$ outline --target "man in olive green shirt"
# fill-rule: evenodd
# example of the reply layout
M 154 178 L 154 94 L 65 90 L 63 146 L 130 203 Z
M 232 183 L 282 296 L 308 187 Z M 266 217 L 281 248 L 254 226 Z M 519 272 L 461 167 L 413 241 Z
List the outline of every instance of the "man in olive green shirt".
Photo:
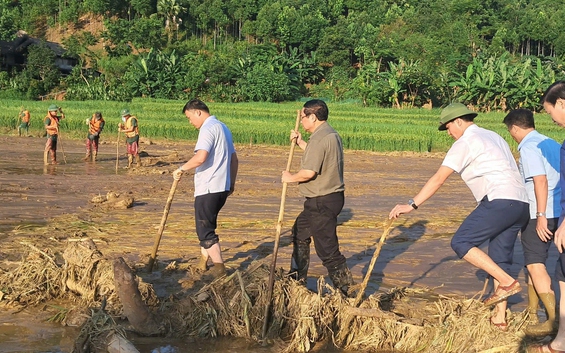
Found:
M 301 194 L 305 196 L 304 208 L 295 221 L 293 228 L 293 253 L 291 263 L 291 273 L 298 280 L 306 281 L 309 264 L 311 238 L 313 237 L 315 249 L 317 254 L 328 271 L 329 276 L 336 288 L 346 295 L 353 295 L 347 292 L 354 283 L 350 270 L 347 266 L 345 257 L 340 253 L 337 235 L 337 218 L 344 205 L 343 156 L 343 148 L 340 136 L 327 122 L 328 116 L 328 108 L 324 101 L 318 100 L 310 100 L 304 104 L 301 114 L 302 127 L 311 134 L 309 142 L 304 141 L 298 131 L 291 131 L 291 140 L 295 138 L 298 146 L 305 151 L 302 160 L 301 169 L 295 174 L 284 171 L 282 175 L 282 182 L 298 182 Z

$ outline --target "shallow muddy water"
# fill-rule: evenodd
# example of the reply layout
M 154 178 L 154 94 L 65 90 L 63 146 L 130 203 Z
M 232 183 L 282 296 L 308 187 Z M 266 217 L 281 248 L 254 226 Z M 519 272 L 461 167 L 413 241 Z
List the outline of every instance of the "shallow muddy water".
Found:
M 110 142 L 101 144 L 98 163 L 83 162 L 84 150 L 83 141 L 64 140 L 66 164 L 59 149 L 57 166 L 43 166 L 44 139 L 0 136 L 0 268 L 9 268 L 22 258 L 20 241 L 31 240 L 38 247 L 60 244 L 59 238 L 72 231 L 57 225 L 53 218 L 63 216 L 76 221 L 82 227 L 71 230 L 93 238 L 102 253 L 107 257 L 122 256 L 135 262 L 150 253 L 172 181 L 170 172 L 191 156 L 192 143 L 160 141 L 140 147 L 148 155 L 142 159 L 143 167 L 115 172 L 116 145 Z M 482 290 L 485 275 L 455 255 L 450 247 L 450 239 L 459 224 L 475 205 L 471 193 L 457 176 L 453 175 L 437 194 L 418 210 L 396 221 L 377 261 L 367 289 L 367 295 L 397 286 L 436 287 L 436 293 L 472 297 Z M 415 194 L 441 163 L 441 155 L 401 153 L 383 155 L 369 152 L 347 151 L 345 155 L 346 204 L 339 218 L 340 247 L 357 282 L 362 281 L 391 208 L 397 203 L 404 203 Z M 236 189 L 219 216 L 219 231 L 224 259 L 231 270 L 245 267 L 253 260 L 271 258 L 281 195 L 280 173 L 286 166 L 288 149 L 274 147 L 237 145 L 240 165 Z M 0 309 L 0 352 L 70 352 L 79 330 L 44 321 L 54 313 L 49 307 L 39 306 L 15 314 L 8 308 Z M 158 260 L 163 264 L 175 261 L 179 263 L 195 262 L 199 255 L 192 214 L 192 177 L 187 175 L 179 184 L 159 249 Z M 181 352 L 277 352 L 275 347 L 266 347 L 241 339 L 180 340 L 132 337 L 132 341 L 143 353 L 170 346 Z M 290 185 L 286 196 L 285 217 L 277 265 L 287 269 L 291 253 L 289 230 L 302 207 L 302 200 L 295 185 Z M 134 207 L 124 210 L 109 210 L 94 206 L 88 201 L 97 195 L 104 195 L 110 191 L 125 193 L 134 198 Z M 145 281 L 153 284 L 158 295 L 166 296 L 182 289 L 175 278 L 164 278 L 157 275 L 142 275 Z M 328 274 L 312 250 L 308 287 L 315 290 L 317 277 Z M 517 240 L 513 273 L 524 284 L 523 264 L 521 246 Z M 510 298 L 510 310 L 525 309 L 525 291 Z M 46 237 L 31 236 L 33 229 L 47 226 L 51 233 Z M 553 247 L 548 267 L 552 275 L 557 253 Z M 293 170 L 299 166 L 300 151 L 294 157 Z M 123 154 L 119 159 L 122 167 L 127 163 Z

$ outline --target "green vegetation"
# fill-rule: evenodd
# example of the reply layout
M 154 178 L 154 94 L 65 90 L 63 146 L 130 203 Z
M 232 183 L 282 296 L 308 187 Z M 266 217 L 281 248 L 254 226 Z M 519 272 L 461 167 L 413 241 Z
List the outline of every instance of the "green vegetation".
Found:
M 539 110 L 538 96 L 554 80 L 565 78 L 565 36 L 562 26 L 565 10 L 561 0 L 465 0 L 348 0 L 330 1 L 308 0 L 30 0 L 20 1 L 0 0 L 0 39 L 13 39 L 17 30 L 24 30 L 34 37 L 55 39 L 67 49 L 66 55 L 80 62 L 69 76 L 55 75 L 55 59 L 30 49 L 25 65 L 17 65 L 0 72 L 0 98 L 35 99 L 50 93 L 65 92 L 65 99 L 130 101 L 136 97 L 186 100 L 195 97 L 216 102 L 275 102 L 292 101 L 305 97 L 325 97 L 333 102 L 356 101 L 368 107 L 414 108 L 432 104 L 436 108 L 455 100 L 470 105 L 480 111 L 506 111 L 517 107 Z
M 447 133 L 437 131 L 440 110 L 375 108 L 362 107 L 358 104 L 330 103 L 330 123 L 341 135 L 346 149 L 381 151 L 446 152 L 453 142 Z M 112 140 L 116 138 L 116 127 L 120 120 L 119 111 L 126 106 L 139 120 L 141 136 L 155 139 L 188 140 L 195 141 L 198 133 L 181 112 L 184 102 L 167 100 L 134 99 L 131 103 L 87 101 L 81 102 L 53 102 L 63 107 L 66 116 L 61 125 L 61 131 L 65 136 L 75 138 L 85 138 L 87 130 L 85 119 L 96 111 L 101 111 L 106 121 L 106 127 L 101 139 Z M 286 103 L 209 103 L 211 112 L 216 115 L 230 127 L 236 143 L 246 143 L 273 145 L 288 145 L 289 132 L 295 126 L 296 110 L 301 108 L 302 102 Z M 32 124 L 30 131 L 35 134 L 44 131 L 42 122 L 47 112 L 47 108 L 52 102 L 1 100 L 0 105 L 0 127 L 14 132 L 18 123 L 18 113 L 21 105 L 30 111 Z M 514 151 L 516 147 L 502 122 L 506 113 L 492 112 L 480 114 L 476 119 L 477 125 L 496 131 L 506 139 Z M 553 124 L 548 114 L 536 114 L 536 126 L 539 131 L 561 142 L 564 138 L 560 128 Z

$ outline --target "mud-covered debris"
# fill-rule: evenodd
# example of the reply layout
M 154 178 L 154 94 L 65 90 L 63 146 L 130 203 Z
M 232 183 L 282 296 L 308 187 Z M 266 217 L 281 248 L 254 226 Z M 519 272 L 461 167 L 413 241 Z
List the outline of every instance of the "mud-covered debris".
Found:
M 120 195 L 121 194 L 116 193 L 112 191 L 111 191 L 107 193 L 106 197 L 107 201 L 113 201 L 118 199 Z
M 121 194 L 111 191 L 109 191 L 105 196 L 99 195 L 93 197 L 90 202 L 96 205 L 99 205 L 103 207 L 117 209 L 124 209 L 129 208 L 133 206 L 134 201 L 133 197 Z
M 94 196 L 89 202 L 97 204 L 105 202 L 107 200 L 106 197 L 107 196 L 100 195 L 96 195 L 98 196 Z
M 83 326 L 91 317 L 91 313 L 89 309 L 85 307 L 78 306 L 74 307 L 67 312 L 63 321 L 62 324 L 66 326 L 79 327 Z

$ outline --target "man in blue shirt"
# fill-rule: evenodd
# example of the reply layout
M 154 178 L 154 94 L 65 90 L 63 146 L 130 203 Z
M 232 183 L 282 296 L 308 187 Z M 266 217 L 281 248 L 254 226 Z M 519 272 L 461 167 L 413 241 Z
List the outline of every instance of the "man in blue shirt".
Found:
M 530 219 L 527 225 L 521 230 L 521 240 L 523 247 L 525 262 L 528 272 L 528 308 L 532 324 L 526 327 L 525 333 L 530 336 L 543 336 L 551 334 L 557 329 L 556 320 L 556 309 L 555 294 L 551 287 L 551 279 L 547 271 L 545 264 L 548 257 L 548 251 L 554 233 L 557 229 L 558 217 L 560 213 L 559 202 L 561 191 L 559 182 L 560 158 L 560 145 L 555 141 L 536 131 L 533 114 L 529 109 L 517 109 L 510 112 L 503 121 L 513 139 L 519 144 L 518 149 L 520 153 L 519 170 L 524 180 L 529 201 L 530 209 Z M 541 298 L 547 312 L 547 321 L 536 325 L 538 303 Z
M 561 211 L 559 218 L 559 226 L 554 235 L 554 242 L 560 254 L 555 272 L 556 279 L 558 280 L 560 289 L 560 301 L 561 303 L 559 311 L 559 327 L 557 335 L 551 342 L 535 348 L 535 352 L 544 353 L 544 352 L 565 353 L 565 304 L 565 271 L 565 222 L 563 222 L 565 215 L 565 187 L 561 187 L 562 194 L 560 199 Z M 556 124 L 565 128 L 565 81 L 557 81 L 547 89 L 542 97 L 541 102 L 545 110 Z M 565 186 L 565 142 L 560 149 L 560 185 Z

